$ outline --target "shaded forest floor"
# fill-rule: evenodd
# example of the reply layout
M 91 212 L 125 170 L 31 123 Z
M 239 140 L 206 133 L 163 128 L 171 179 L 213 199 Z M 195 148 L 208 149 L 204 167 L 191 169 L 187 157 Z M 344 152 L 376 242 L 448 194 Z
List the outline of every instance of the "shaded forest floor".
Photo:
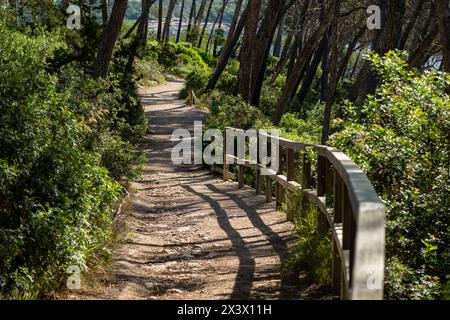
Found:
M 164 85 L 152 88 L 142 88 L 140 94 L 145 111 L 150 120 L 150 132 L 146 135 L 144 146 L 148 152 L 148 159 L 143 176 L 131 184 L 131 197 L 129 203 L 118 218 L 126 227 L 127 233 L 126 239 L 115 249 L 111 265 L 106 272 L 94 275 L 94 282 L 84 278 L 82 289 L 69 294 L 69 298 L 76 299 L 303 299 L 331 298 L 319 287 L 305 285 L 301 275 L 281 273 L 281 260 L 287 257 L 288 248 L 293 240 L 293 225 L 287 221 L 284 213 L 276 211 L 273 203 L 265 203 L 265 196 L 255 196 L 254 190 L 247 188 L 238 190 L 236 182 L 225 182 L 198 166 L 190 165 L 174 165 L 171 160 L 171 149 L 177 143 L 170 140 L 173 130 L 185 128 L 193 132 L 194 121 L 203 119 L 204 113 L 194 107 L 187 106 L 183 100 L 178 99 L 178 93 L 183 84 L 177 81 L 172 81 Z

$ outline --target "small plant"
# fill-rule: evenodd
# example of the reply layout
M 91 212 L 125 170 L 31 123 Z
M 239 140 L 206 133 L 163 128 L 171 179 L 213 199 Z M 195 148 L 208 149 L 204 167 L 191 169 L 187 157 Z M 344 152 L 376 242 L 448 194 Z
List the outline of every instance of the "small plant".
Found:
M 318 232 L 317 228 L 318 224 L 318 215 L 321 214 L 314 205 L 308 203 L 304 203 L 306 200 L 300 192 L 286 196 L 286 201 L 283 206 L 283 210 L 287 213 L 288 217 L 295 224 L 295 233 L 296 239 L 290 251 L 290 256 L 286 261 L 283 268 L 286 271 L 294 269 L 304 271 L 308 280 L 313 283 L 323 285 L 329 285 L 331 280 L 331 267 L 332 251 L 331 234 Z

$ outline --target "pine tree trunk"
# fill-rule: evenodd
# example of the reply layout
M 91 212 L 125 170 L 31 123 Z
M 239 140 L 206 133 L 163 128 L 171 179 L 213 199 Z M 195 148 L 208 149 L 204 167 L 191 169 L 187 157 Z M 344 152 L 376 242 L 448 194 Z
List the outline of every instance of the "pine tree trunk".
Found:
M 215 38 L 214 36 L 214 41 L 213 56 L 216 57 L 217 57 L 218 39 L 218 34 L 219 30 L 222 30 L 222 25 L 225 9 L 228 2 L 228 0 L 224 0 L 222 9 L 219 20 L 219 24 L 217 30 Z
M 114 2 L 111 15 L 100 43 L 97 56 L 96 63 L 94 69 L 94 78 L 106 77 L 108 75 L 109 67 L 112 57 L 114 48 L 119 35 L 120 29 L 122 25 L 127 7 L 128 0 L 119 0 Z
M 148 27 L 149 14 L 151 6 L 156 1 L 152 0 L 142 0 L 142 2 L 141 7 L 142 7 L 140 20 L 139 23 L 137 33 L 137 45 L 140 46 L 145 47 L 147 43 Z
M 170 27 L 173 13 L 176 3 L 177 0 L 170 0 L 164 26 L 163 36 L 163 40 L 164 42 L 168 42 L 170 38 Z
M 102 0 L 102 21 L 103 25 L 106 25 L 108 21 L 108 13 L 109 1 L 107 0 Z
M 338 4 L 336 0 L 332 0 L 331 3 L 330 13 L 321 23 L 308 41 L 308 46 L 305 46 L 302 51 L 294 66 L 291 74 L 287 79 L 285 88 L 276 105 L 272 118 L 272 122 L 276 125 L 278 125 L 285 110 L 286 106 L 290 99 L 293 93 L 297 88 L 299 78 L 303 69 L 315 50 L 317 49 L 324 34 L 329 27 L 334 16 L 333 13 L 336 12 L 335 7 Z
M 159 0 L 158 18 L 157 36 L 157 40 L 160 41 L 162 40 L 162 35 L 163 29 L 162 31 L 163 25 L 162 26 L 163 6 L 163 0 Z
M 206 90 L 213 90 L 215 87 L 221 75 L 227 64 L 232 52 L 238 41 L 244 28 L 247 18 L 248 10 L 249 6 L 248 5 L 243 13 L 239 19 L 240 12 L 243 0 L 238 0 L 235 10 L 232 23 L 230 27 L 230 31 L 228 35 L 227 39 L 223 47 L 213 74 L 210 79 L 206 88 Z
M 200 48 L 201 48 L 202 43 L 204 35 L 206 30 L 207 24 L 208 24 L 211 11 L 211 10 L 214 0 L 211 0 L 208 7 L 207 12 L 204 23 L 200 36 L 198 42 L 197 46 Z
M 260 94 L 262 89 L 262 85 L 264 80 L 265 70 L 271 47 L 277 26 L 282 17 L 288 8 L 293 5 L 294 1 L 280 0 L 271 0 L 264 13 L 264 17 L 259 28 L 257 36 L 258 41 L 255 44 L 253 60 L 252 74 L 251 79 L 252 81 L 250 86 L 251 90 L 250 103 L 255 106 L 259 105 Z
M 195 21 L 196 4 L 196 0 L 192 0 L 192 4 L 191 6 L 189 18 L 186 34 L 186 41 L 190 42 L 191 38 L 191 36 L 190 34 L 192 30 L 192 25 Z
M 436 8 L 438 20 L 440 38 L 440 42 L 442 47 L 443 57 L 443 61 L 444 71 L 450 72 L 450 20 L 449 13 L 450 13 L 448 0 L 436 0 Z
M 250 2 L 249 12 L 245 27 L 240 54 L 240 69 L 238 81 L 238 92 L 246 102 L 250 102 L 252 91 L 252 74 L 254 74 L 254 53 L 258 22 L 262 4 L 262 0 L 254 0 Z
M 282 42 L 284 29 L 286 16 L 284 14 L 280 21 L 278 29 L 276 41 L 275 40 L 273 55 L 276 57 L 280 57 Z
M 183 17 L 184 12 L 185 0 L 182 0 L 182 3 L 180 11 L 179 23 L 177 33 L 176 43 L 178 43 L 179 42 L 181 37 L 181 33 Z
M 338 61 L 339 57 L 338 38 L 338 34 L 339 18 L 336 18 L 333 22 L 331 29 L 330 44 L 331 53 L 330 60 L 330 72 L 328 82 L 328 87 L 324 112 L 324 118 L 323 122 L 321 144 L 325 145 L 328 140 L 330 132 L 330 128 L 331 116 L 332 107 L 335 101 L 335 95 L 336 89 L 338 82 Z M 335 9 L 334 17 L 338 17 L 340 12 L 340 0 L 338 0 L 338 5 Z

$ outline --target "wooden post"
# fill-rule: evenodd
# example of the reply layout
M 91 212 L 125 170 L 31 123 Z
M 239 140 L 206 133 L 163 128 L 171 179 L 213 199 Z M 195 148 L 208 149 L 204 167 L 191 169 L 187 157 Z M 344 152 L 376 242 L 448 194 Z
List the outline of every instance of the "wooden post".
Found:
M 343 250 L 349 250 L 349 283 L 351 284 L 352 273 L 353 261 L 354 245 L 355 241 L 355 227 L 353 214 L 347 186 L 346 187 L 344 183 L 343 194 L 344 192 L 343 199 L 343 239 L 342 244 Z
M 324 157 L 319 155 L 318 157 L 317 170 L 317 196 L 321 197 L 325 195 L 326 191 L 326 183 L 327 159 Z
M 289 181 L 293 181 L 295 178 L 295 165 L 294 167 L 295 161 L 295 151 L 291 149 L 287 149 L 287 180 Z
M 328 167 L 327 162 L 328 162 L 327 158 L 319 155 L 318 157 L 317 170 L 317 196 L 320 197 L 326 196 L 327 180 L 327 175 Z M 321 233 L 325 233 L 327 229 L 327 222 L 325 216 L 318 210 L 319 214 L 318 219 L 318 231 Z
M 256 195 L 260 195 L 262 192 L 262 178 L 260 168 L 257 166 L 260 164 L 259 157 L 260 159 L 259 146 L 260 141 L 259 137 L 259 133 L 257 131 L 257 150 L 256 169 L 256 185 L 255 187 L 256 191 Z
M 305 151 L 305 152 L 302 157 L 303 158 L 302 165 L 302 186 L 303 190 L 311 189 L 312 185 L 311 180 L 311 163 Z M 309 203 L 306 193 L 301 196 L 303 197 L 302 200 L 301 208 L 302 214 L 305 214 L 309 208 L 308 209 Z
M 333 246 L 332 267 L 332 286 L 334 290 L 339 291 L 341 288 L 342 277 L 341 262 L 337 246 L 335 242 L 333 240 Z
M 343 182 L 337 170 L 334 170 L 334 189 L 333 193 L 334 205 L 333 204 L 334 212 L 333 221 L 335 225 L 342 223 L 343 209 Z M 333 239 L 333 248 L 332 271 L 332 284 L 333 288 L 337 291 L 341 289 L 342 283 L 342 272 L 341 261 L 336 243 L 335 243 Z
M 238 185 L 239 189 L 243 188 L 244 186 L 244 182 L 245 166 L 241 165 L 238 165 Z
M 227 152 L 226 148 L 227 144 L 227 129 L 225 128 L 224 136 L 223 141 L 223 181 L 225 181 L 225 182 L 229 180 L 229 167 L 227 163 Z
M 272 181 L 269 176 L 266 176 L 265 179 L 266 183 L 265 192 L 266 198 L 266 202 L 271 202 L 272 200 Z
M 283 191 L 282 187 L 280 183 L 276 182 L 275 188 L 276 202 L 276 207 L 277 209 L 281 207 L 282 201 L 282 191 Z
M 256 172 L 256 194 L 259 195 L 262 193 L 262 178 L 260 170 L 257 167 Z

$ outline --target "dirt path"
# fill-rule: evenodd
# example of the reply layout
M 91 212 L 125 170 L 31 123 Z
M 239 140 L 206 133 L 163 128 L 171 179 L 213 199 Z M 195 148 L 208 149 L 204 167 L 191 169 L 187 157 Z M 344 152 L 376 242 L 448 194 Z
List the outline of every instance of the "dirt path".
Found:
M 238 190 L 235 182 L 222 182 L 220 178 L 196 166 L 177 166 L 172 163 L 170 157 L 172 146 L 176 143 L 169 140 L 173 129 L 185 128 L 193 131 L 194 120 L 202 120 L 204 115 L 201 111 L 187 105 L 176 97 L 182 86 L 181 82 L 171 82 L 165 85 L 142 90 L 141 97 L 146 113 L 150 118 L 151 133 L 145 137 L 149 160 L 142 178 L 132 184 L 131 209 L 122 216 L 131 234 L 128 241 L 119 247 L 114 254 L 111 271 L 101 288 L 80 291 L 83 299 L 288 299 L 305 297 L 297 285 L 298 279 L 280 274 L 280 257 L 285 255 L 293 227 L 286 221 L 285 214 L 275 211 L 273 203 L 267 204 L 263 196 L 255 196 L 254 190 L 247 188 Z

